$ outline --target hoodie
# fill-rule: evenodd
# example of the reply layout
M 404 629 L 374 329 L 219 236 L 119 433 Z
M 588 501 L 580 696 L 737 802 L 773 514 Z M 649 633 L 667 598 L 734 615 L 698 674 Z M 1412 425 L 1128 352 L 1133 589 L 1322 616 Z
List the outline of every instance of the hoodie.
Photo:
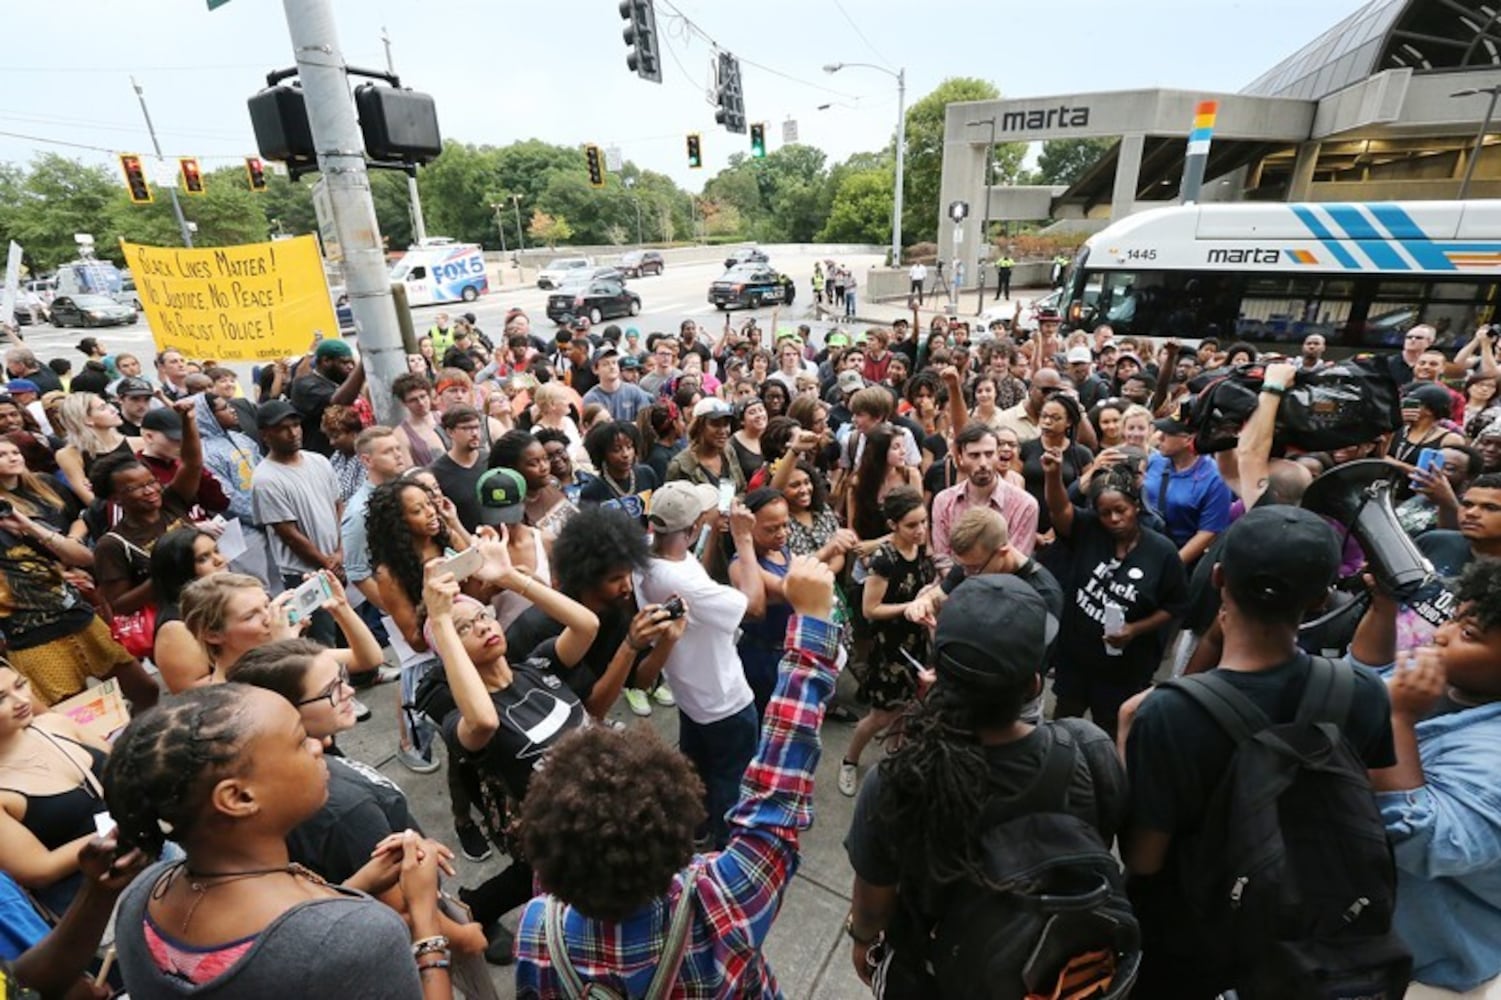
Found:
M 253 525 L 251 502 L 251 483 L 253 470 L 262 458 L 253 440 L 242 432 L 221 427 L 208 402 L 208 394 L 200 394 L 196 401 L 196 416 L 204 454 L 204 466 L 221 485 L 229 501 L 228 511 L 247 525 Z

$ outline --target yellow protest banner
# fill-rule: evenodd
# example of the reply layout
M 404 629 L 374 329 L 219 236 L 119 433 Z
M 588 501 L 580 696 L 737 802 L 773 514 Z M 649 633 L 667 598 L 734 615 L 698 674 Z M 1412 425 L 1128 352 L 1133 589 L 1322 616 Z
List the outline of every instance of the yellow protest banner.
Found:
M 303 354 L 317 330 L 327 338 L 337 337 L 339 328 L 315 237 L 306 235 L 280 241 L 201 249 L 155 247 L 121 242 L 158 349 L 177 349 L 190 358 L 211 358 L 223 361 L 261 361 Z

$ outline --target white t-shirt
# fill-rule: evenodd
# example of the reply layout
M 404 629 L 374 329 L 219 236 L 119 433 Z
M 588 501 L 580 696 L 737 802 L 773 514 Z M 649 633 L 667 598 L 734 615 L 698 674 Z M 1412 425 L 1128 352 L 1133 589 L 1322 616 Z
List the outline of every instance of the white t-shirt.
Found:
M 664 669 L 679 708 L 696 724 L 705 725 L 727 718 L 753 702 L 753 694 L 745 677 L 735 642 L 749 600 L 738 590 L 715 582 L 691 554 L 679 562 L 653 557 L 645 573 L 634 576 L 638 606 L 663 603 L 674 594 L 681 596 L 688 607 L 688 627 L 667 658 Z

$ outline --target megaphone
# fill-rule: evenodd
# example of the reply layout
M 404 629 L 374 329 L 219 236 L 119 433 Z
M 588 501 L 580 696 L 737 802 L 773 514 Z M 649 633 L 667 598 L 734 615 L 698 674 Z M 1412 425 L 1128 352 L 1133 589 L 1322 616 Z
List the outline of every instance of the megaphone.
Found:
M 1396 517 L 1391 499 L 1393 485 L 1402 472 L 1380 459 L 1365 459 L 1340 465 L 1316 478 L 1305 492 L 1302 502 L 1304 508 L 1344 524 L 1357 539 L 1365 553 L 1370 568 L 1383 590 L 1399 599 L 1411 597 L 1432 578 L 1434 571 L 1431 564 L 1402 529 Z

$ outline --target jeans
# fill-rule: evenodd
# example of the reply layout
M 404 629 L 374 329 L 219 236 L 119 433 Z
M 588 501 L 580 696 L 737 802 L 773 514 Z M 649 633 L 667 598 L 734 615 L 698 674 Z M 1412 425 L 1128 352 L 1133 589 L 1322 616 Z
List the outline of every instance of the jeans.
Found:
M 923 304 L 924 294 L 924 286 L 922 281 L 914 279 L 910 281 L 909 297 L 915 297 L 919 305 Z
M 755 704 L 751 703 L 729 717 L 704 725 L 697 724 L 679 709 L 680 750 L 694 765 L 704 783 L 708 833 L 717 849 L 722 849 L 728 841 L 727 812 L 737 804 L 741 779 L 758 746 L 759 726 Z
M 849 318 L 854 318 L 856 305 L 856 294 L 853 288 L 845 291 L 844 306 L 844 315 Z
M 306 638 L 314 640 L 331 649 L 338 648 L 341 635 L 334 620 L 329 612 L 320 608 L 312 615 L 310 627 L 303 633 Z M 295 573 L 282 573 L 283 585 L 286 590 L 294 590 L 305 582 L 302 575 Z

